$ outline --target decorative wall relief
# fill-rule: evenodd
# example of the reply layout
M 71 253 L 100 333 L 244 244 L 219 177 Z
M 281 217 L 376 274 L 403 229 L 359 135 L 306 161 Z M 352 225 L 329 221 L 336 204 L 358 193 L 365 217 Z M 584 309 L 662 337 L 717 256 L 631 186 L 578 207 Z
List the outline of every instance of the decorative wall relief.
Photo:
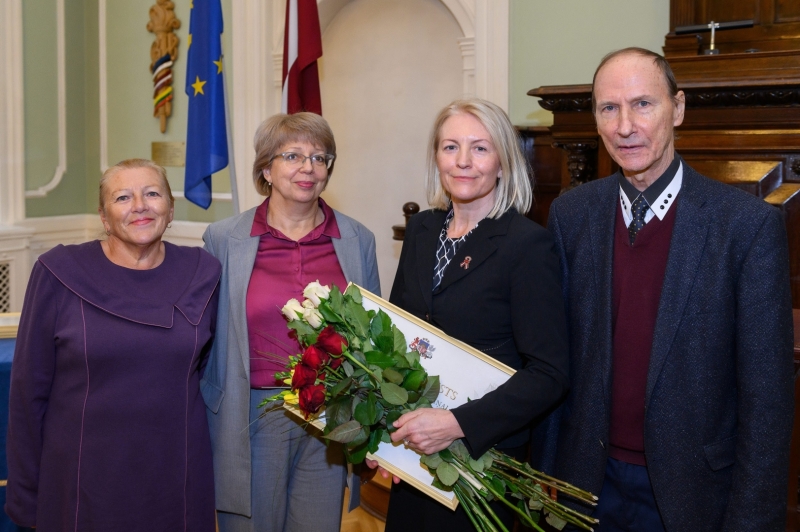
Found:
M 172 80 L 172 66 L 178 55 L 179 38 L 172 31 L 181 27 L 181 21 L 176 18 L 174 11 L 174 2 L 167 0 L 157 0 L 157 4 L 152 5 L 149 11 L 150 20 L 147 25 L 147 30 L 156 36 L 150 50 L 151 63 L 150 68 L 152 75 L 154 90 L 153 94 L 154 116 L 160 119 L 160 131 L 165 134 L 167 119 L 171 114 L 171 102 L 173 97 Z

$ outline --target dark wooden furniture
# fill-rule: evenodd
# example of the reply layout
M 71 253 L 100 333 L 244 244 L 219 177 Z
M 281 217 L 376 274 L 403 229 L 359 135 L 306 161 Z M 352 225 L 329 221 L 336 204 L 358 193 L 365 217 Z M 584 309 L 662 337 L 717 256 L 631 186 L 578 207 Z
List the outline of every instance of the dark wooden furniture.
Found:
M 665 56 L 669 58 L 679 55 L 697 55 L 709 45 L 710 33 L 700 33 L 677 36 L 674 32 L 675 27 L 707 24 L 711 21 L 720 22 L 728 22 L 740 20 L 753 20 L 754 24 L 752 28 L 716 32 L 715 47 L 724 55 L 752 50 L 767 51 L 800 50 L 800 4 L 795 0 L 670 0 L 670 24 L 671 32 L 666 36 L 664 50 Z

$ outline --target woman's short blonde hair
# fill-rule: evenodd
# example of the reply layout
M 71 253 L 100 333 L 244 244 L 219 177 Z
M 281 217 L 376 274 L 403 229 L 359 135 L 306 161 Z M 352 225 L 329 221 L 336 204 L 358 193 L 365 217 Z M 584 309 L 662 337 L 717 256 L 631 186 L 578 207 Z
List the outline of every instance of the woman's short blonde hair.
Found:
M 522 214 L 526 214 L 531 207 L 533 176 L 520 148 L 519 137 L 505 112 L 498 106 L 488 101 L 477 98 L 472 98 L 453 101 L 441 111 L 435 120 L 428 148 L 428 164 L 426 176 L 426 190 L 428 203 L 434 208 L 446 210 L 450 208 L 451 199 L 441 183 L 437 162 L 437 154 L 442 126 L 447 119 L 457 114 L 468 114 L 476 117 L 489 133 L 491 142 L 497 151 L 501 167 L 501 175 L 498 179 L 495 195 L 495 201 L 492 211 L 488 214 L 488 218 L 497 218 L 503 215 L 512 207 Z
M 271 165 L 271 161 L 282 146 L 290 142 L 302 141 L 323 148 L 327 154 L 336 155 L 336 146 L 333 133 L 327 121 L 320 115 L 308 112 L 301 112 L 290 115 L 284 114 L 277 114 L 267 119 L 259 125 L 254 137 L 254 146 L 256 155 L 253 167 L 253 179 L 257 191 L 264 196 L 270 196 L 271 189 L 262 172 Z M 332 175 L 334 164 L 328 169 L 328 179 Z
M 166 171 L 163 167 L 148 159 L 126 159 L 108 168 L 103 174 L 99 183 L 99 209 L 104 209 L 105 203 L 106 189 L 105 191 L 107 181 L 120 172 L 124 170 L 144 168 L 151 169 L 159 176 L 166 191 L 169 202 L 171 208 L 174 207 L 174 198 L 167 177 Z

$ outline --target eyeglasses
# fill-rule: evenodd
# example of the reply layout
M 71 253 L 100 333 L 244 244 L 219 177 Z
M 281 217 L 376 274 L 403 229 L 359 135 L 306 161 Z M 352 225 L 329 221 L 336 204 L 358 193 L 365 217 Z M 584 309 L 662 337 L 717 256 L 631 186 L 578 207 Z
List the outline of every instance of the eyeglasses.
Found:
M 325 167 L 329 170 L 336 156 L 332 154 L 317 154 L 309 156 L 294 152 L 283 152 L 272 157 L 269 161 L 270 164 L 275 159 L 279 157 L 290 167 L 302 167 L 307 159 L 311 160 L 312 167 L 320 168 Z

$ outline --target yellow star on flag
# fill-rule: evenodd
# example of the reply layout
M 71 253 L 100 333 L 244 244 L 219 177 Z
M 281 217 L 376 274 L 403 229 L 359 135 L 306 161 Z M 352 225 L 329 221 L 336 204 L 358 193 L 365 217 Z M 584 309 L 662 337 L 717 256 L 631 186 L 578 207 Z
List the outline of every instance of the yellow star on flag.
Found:
M 187 51 L 190 46 L 191 46 L 192 42 L 192 33 L 188 34 L 187 43 Z
M 197 96 L 199 94 L 203 94 L 204 96 L 203 87 L 206 83 L 205 81 L 201 81 L 199 80 L 199 76 L 196 76 L 196 82 L 191 85 L 194 89 L 195 91 L 194 96 Z
M 218 70 L 217 74 L 218 73 L 219 75 L 222 71 L 223 67 L 222 61 L 222 57 L 221 55 L 219 61 L 213 61 L 213 63 L 217 66 Z

